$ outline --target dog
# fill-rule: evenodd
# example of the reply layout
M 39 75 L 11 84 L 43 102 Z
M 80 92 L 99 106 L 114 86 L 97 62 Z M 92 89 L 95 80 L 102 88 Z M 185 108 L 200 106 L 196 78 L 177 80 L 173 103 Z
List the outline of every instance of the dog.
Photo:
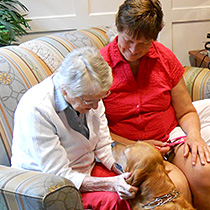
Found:
M 168 175 L 168 173 L 165 168 L 163 158 L 161 154 L 153 145 L 140 141 L 133 144 L 125 145 L 115 142 L 112 148 L 113 155 L 118 165 L 122 166 L 123 172 L 131 172 L 131 176 L 125 181 L 130 185 L 140 188 L 136 195 L 134 199 L 129 200 L 129 204 L 133 210 L 142 210 L 146 209 L 163 210 L 195 210 L 184 198 L 178 191 Z

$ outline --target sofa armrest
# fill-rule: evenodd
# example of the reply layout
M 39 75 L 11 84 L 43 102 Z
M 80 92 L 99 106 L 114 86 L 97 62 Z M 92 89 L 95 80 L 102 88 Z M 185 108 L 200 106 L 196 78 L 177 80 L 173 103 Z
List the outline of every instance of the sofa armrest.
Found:
M 36 209 L 55 210 L 55 209 L 64 210 L 68 209 L 71 210 L 82 210 L 83 208 L 81 196 L 78 190 L 71 181 L 59 176 L 44 173 L 40 172 L 18 169 L 0 165 L 0 209 L 17 209 L 15 210 L 24 209 L 30 209 L 38 210 Z

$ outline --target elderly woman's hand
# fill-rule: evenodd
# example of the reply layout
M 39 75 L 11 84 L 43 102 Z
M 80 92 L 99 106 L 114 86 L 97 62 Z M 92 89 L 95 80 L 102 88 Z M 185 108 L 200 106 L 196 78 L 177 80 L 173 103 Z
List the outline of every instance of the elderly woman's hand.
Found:
M 124 173 L 123 173 L 120 175 L 108 177 L 98 177 L 86 176 L 84 179 L 80 188 L 80 191 L 83 192 L 103 191 L 106 191 L 117 192 L 120 198 L 124 200 L 125 199 L 129 199 L 134 198 L 138 190 L 138 188 L 132 186 L 126 183 L 126 179 L 130 177 L 130 173 L 128 172 Z
M 125 174 L 121 165 L 117 163 L 114 163 L 112 167 L 112 171 L 119 175 L 120 176 L 116 176 L 113 180 L 113 185 L 116 192 L 117 192 L 121 199 L 129 199 L 134 198 L 138 190 L 138 188 L 132 186 L 128 184 L 127 184 L 125 180 L 130 177 L 131 173 L 127 172 Z
M 112 184 L 111 184 L 120 197 L 120 198 L 124 200 L 134 198 L 138 190 L 138 188 L 132 186 L 128 184 L 127 184 L 125 180 L 130 177 L 130 173 L 128 172 L 124 173 L 121 173 L 123 174 L 114 177 L 110 177 L 112 180 Z

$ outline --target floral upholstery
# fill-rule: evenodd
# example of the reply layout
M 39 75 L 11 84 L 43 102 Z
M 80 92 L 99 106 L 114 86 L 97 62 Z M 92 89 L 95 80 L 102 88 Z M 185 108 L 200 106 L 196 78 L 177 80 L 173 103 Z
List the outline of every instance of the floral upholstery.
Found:
M 53 35 L 42 37 L 28 41 L 17 46 L 9 46 L 0 48 L 0 165 L 0 209 L 23 210 L 38 209 L 63 210 L 68 209 L 70 210 L 83 209 L 80 194 L 71 181 L 60 177 L 44 173 L 10 168 L 11 145 L 13 126 L 13 115 L 19 100 L 22 96 L 29 88 L 38 83 L 51 74 L 57 69 L 66 55 L 75 48 L 86 46 L 92 46 L 99 49 L 106 45 L 109 41 L 106 34 L 107 28 L 103 27 L 97 27 L 84 30 L 71 31 L 53 34 Z
M 27 49 L 16 46 L 10 46 L 8 47 L 0 48 L 0 134 L 0 138 L 3 139 L 3 145 L 0 145 L 0 163 L 9 166 L 10 164 L 11 151 L 10 151 L 12 135 L 13 125 L 13 117 L 15 109 L 19 100 L 26 91 L 27 89 L 41 81 L 52 73 L 43 61 L 35 54 Z M 8 157 L 4 156 L 6 151 L 7 156 Z

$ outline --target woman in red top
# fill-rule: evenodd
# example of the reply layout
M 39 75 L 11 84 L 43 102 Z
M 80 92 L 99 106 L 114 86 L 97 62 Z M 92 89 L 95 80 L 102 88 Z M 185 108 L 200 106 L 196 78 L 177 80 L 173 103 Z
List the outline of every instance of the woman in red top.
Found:
M 105 107 L 110 129 L 114 140 L 126 143 L 131 143 L 134 141 L 143 140 L 155 145 L 164 156 L 172 148 L 166 144 L 168 139 L 180 137 L 186 135 L 185 143 L 178 146 L 175 150 L 175 157 L 170 164 L 168 160 L 165 165 L 171 170 L 170 176 L 176 185 L 184 195 L 187 200 L 191 202 L 191 189 L 194 205 L 198 210 L 210 209 L 210 203 L 208 199 L 210 196 L 210 182 L 209 178 L 210 170 L 210 150 L 200 133 L 200 123 L 198 114 L 192 103 L 183 79 L 184 68 L 172 52 L 167 48 L 161 44 L 155 41 L 163 26 L 163 14 L 159 0 L 126 0 L 120 7 L 116 19 L 116 24 L 118 35 L 111 43 L 101 50 L 101 53 L 113 70 L 113 76 L 114 80 L 111 89 L 111 95 L 104 100 Z M 202 109 L 210 107 L 210 103 L 208 99 L 201 107 Z M 210 139 L 210 132 L 209 134 L 205 140 Z M 190 191 L 188 188 L 189 181 Z

